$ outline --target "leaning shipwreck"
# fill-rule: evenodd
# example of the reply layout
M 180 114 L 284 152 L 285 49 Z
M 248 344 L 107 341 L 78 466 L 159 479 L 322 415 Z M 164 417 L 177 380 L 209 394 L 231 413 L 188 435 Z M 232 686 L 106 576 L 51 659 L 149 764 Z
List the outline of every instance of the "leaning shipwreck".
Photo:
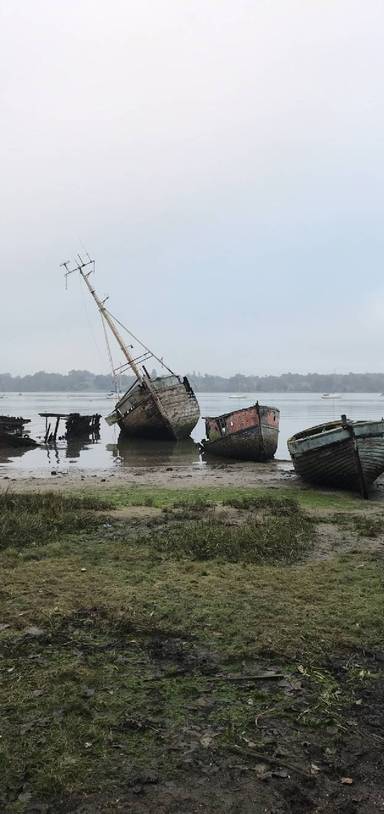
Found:
M 193 390 L 187 378 L 177 375 L 157 356 L 126 328 L 131 337 L 141 346 L 142 350 L 136 358 L 131 354 L 120 333 L 117 326 L 125 327 L 109 312 L 104 302 L 98 296 L 89 279 L 95 268 L 94 262 L 89 258 L 85 263 L 79 255 L 79 263 L 73 268 L 69 268 L 69 263 L 63 263 L 67 276 L 75 271 L 79 272 L 94 300 L 101 315 L 108 347 L 110 360 L 112 359 L 109 347 L 106 328 L 109 328 L 126 360 L 122 366 L 113 370 L 114 375 L 126 372 L 130 367 L 135 377 L 131 386 L 117 402 L 113 411 L 105 418 L 108 424 L 118 424 L 124 435 L 136 437 L 177 440 L 189 437 L 200 416 L 199 406 Z M 151 376 L 143 363 L 152 358 L 157 360 L 167 372 L 166 376 Z

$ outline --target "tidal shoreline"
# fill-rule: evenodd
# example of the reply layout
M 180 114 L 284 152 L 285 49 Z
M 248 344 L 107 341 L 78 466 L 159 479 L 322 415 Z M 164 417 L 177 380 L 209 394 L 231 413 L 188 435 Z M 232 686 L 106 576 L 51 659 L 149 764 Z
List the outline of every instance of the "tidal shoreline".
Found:
M 65 492 L 94 490 L 105 491 L 144 487 L 151 489 L 175 489 L 200 490 L 216 488 L 251 489 L 289 489 L 298 494 L 309 491 L 321 494 L 360 497 L 349 492 L 311 487 L 296 476 L 290 461 L 276 460 L 267 463 L 241 462 L 234 463 L 220 462 L 208 465 L 140 466 L 115 470 L 107 469 L 72 469 L 54 468 L 50 471 L 6 469 L 0 470 L 0 493 L 9 490 L 24 492 L 34 491 L 38 492 L 55 491 Z M 370 503 L 384 502 L 384 475 L 375 482 L 370 494 Z
M 106 469 L 71 469 L 59 467 L 49 470 L 21 470 L 9 468 L 0 470 L 0 487 L 7 488 L 9 483 L 20 485 L 23 490 L 54 488 L 58 486 L 63 490 L 88 484 L 99 485 L 105 488 L 143 485 L 157 487 L 178 488 L 182 486 L 186 488 L 219 486 L 250 487 L 265 486 L 302 485 L 296 476 L 290 461 L 273 461 L 257 465 L 253 462 L 229 463 L 221 461 L 215 464 L 164 466 L 138 466 L 116 470 Z

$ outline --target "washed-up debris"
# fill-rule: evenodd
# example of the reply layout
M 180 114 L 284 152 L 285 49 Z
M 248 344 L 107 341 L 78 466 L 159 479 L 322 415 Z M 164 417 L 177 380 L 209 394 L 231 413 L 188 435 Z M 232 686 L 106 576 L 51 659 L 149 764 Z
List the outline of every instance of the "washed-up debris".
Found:
M 100 436 L 100 422 L 101 414 L 85 415 L 78 413 L 43 413 L 39 413 L 40 417 L 45 418 L 45 428 L 44 443 L 55 443 L 58 437 L 59 429 L 61 420 L 65 421 L 66 431 L 63 438 L 67 440 L 73 438 L 90 438 L 93 440 L 98 440 Z

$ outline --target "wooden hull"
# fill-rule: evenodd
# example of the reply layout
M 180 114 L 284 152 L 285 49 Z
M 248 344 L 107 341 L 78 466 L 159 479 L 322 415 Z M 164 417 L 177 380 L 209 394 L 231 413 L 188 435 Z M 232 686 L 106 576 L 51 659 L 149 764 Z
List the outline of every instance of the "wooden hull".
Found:
M 349 422 L 337 421 L 311 428 L 288 439 L 288 446 L 295 470 L 303 479 L 311 483 L 364 492 L 364 484 L 367 489 L 384 470 L 384 420 L 379 421 Z
M 213 418 L 206 418 L 206 433 L 208 440 L 203 440 L 201 446 L 204 453 L 225 457 L 245 460 L 266 461 L 272 459 L 277 449 L 279 428 L 279 412 L 276 408 L 264 406 L 257 405 Z
M 9 433 L 0 431 L 0 446 L 8 448 L 33 448 L 39 446 L 33 439 L 28 436 L 19 435 L 14 433 Z
M 168 376 L 150 380 L 150 387 L 138 383 L 121 398 L 113 413 L 107 419 L 108 423 L 118 423 L 122 433 L 128 437 L 138 437 L 156 439 L 177 440 L 189 437 L 199 418 L 200 412 L 197 400 L 193 391 L 186 379 L 181 380 L 175 376 Z

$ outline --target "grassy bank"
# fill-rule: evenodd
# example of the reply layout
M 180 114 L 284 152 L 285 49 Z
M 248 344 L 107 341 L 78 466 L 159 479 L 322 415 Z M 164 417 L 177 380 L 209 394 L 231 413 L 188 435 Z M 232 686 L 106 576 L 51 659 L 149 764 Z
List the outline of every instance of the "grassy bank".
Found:
M 216 486 L 205 487 L 197 486 L 190 488 L 130 486 L 129 488 L 108 486 L 103 492 L 104 498 L 100 498 L 100 490 L 94 490 L 88 485 L 85 492 L 76 494 L 94 495 L 96 499 L 105 499 L 110 506 L 119 507 L 141 505 L 153 506 L 159 508 L 171 507 L 180 502 L 194 504 L 200 501 L 204 502 L 223 503 L 227 501 L 253 499 L 256 495 L 261 498 L 268 498 L 272 497 L 277 500 L 285 500 L 294 499 L 301 508 L 335 510 L 347 511 L 361 508 L 361 497 L 352 493 L 327 491 L 303 487 L 301 483 L 300 486 L 283 487 L 279 486 L 256 487 Z M 376 505 L 373 501 L 370 505 Z
M 355 799 L 372 806 L 381 797 L 383 614 L 382 523 L 374 508 L 352 498 L 306 492 L 297 501 L 290 490 L 131 490 L 81 496 L 3 494 L 0 509 L 0 557 L 2 572 L 0 643 L 1 669 L 0 809 L 11 814 L 30 811 L 175 811 L 357 811 Z

